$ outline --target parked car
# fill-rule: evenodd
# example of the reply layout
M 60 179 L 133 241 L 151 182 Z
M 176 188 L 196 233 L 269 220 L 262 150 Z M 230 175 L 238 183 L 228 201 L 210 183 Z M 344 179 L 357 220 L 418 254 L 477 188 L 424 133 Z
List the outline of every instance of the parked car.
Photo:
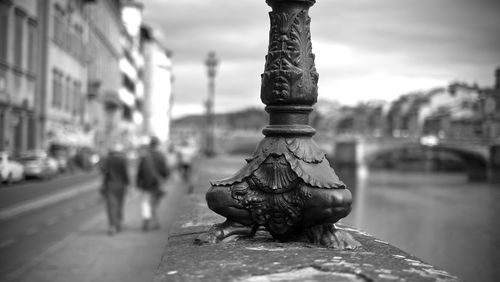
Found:
M 47 151 L 50 157 L 54 158 L 56 160 L 58 167 L 58 171 L 61 173 L 72 172 L 74 168 L 73 159 L 71 156 L 71 152 L 74 151 L 74 148 L 70 146 L 66 145 L 56 144 L 51 144 L 48 149 Z
M 56 161 L 58 170 L 60 173 L 64 173 L 69 171 L 71 169 L 70 166 L 68 157 L 63 155 L 59 155 L 57 156 L 53 156 L 54 160 Z
M 24 178 L 24 169 L 22 165 L 18 162 L 13 159 L 7 152 L 2 151 L 0 154 L 0 182 L 6 182 L 9 184 L 16 181 L 22 181 Z
M 99 155 L 91 148 L 87 147 L 82 147 L 77 150 L 77 151 L 73 158 L 74 164 L 78 167 L 84 170 L 90 170 L 97 166 L 98 162 L 99 164 L 100 159 Z
M 59 167 L 57 161 L 53 158 L 49 156 L 46 152 L 42 151 L 32 151 L 21 154 L 19 160 L 23 164 L 24 168 L 24 173 L 26 177 L 32 177 L 45 179 L 52 178 L 58 173 Z

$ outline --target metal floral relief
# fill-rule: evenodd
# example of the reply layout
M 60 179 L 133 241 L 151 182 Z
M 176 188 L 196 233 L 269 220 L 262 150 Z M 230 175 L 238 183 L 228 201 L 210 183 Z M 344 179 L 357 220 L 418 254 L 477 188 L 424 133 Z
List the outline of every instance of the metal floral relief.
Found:
M 315 68 L 309 29 L 310 19 L 305 9 L 297 13 L 273 12 L 270 13 L 271 26 L 269 50 L 266 60 L 265 71 L 262 75 L 262 83 L 261 98 L 265 104 L 298 102 L 297 103 L 312 104 L 316 102 L 317 94 L 317 84 L 319 76 Z
M 251 158 L 247 160 L 247 164 L 231 177 L 213 182 L 206 196 L 209 208 L 227 218 L 225 222 L 215 225 L 207 232 L 197 238 L 196 243 L 200 244 L 220 242 L 230 237 L 235 238 L 253 236 L 260 226 L 264 226 L 274 238 L 284 241 L 306 238 L 316 244 L 341 249 L 353 249 L 360 245 L 349 234 L 336 228 L 333 224 L 350 213 L 352 199 L 351 194 L 344 184 L 334 172 L 324 154 L 311 137 L 315 131 L 308 124 L 308 115 L 317 99 L 318 74 L 315 69 L 310 36 L 310 20 L 307 9 L 314 4 L 314 0 L 267 0 L 268 4 L 274 9 L 270 14 L 271 24 L 269 50 L 262 79 L 261 99 L 267 105 L 266 110 L 270 115 L 270 125 L 263 130 L 266 137 L 261 141 Z

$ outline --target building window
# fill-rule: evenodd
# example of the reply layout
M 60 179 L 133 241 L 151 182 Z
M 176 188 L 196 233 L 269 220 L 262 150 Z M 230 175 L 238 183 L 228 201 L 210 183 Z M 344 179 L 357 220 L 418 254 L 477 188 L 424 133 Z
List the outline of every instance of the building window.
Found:
M 33 78 L 32 80 L 28 80 L 26 83 L 26 91 L 29 96 L 34 97 L 35 93 L 35 81 Z
M 7 80 L 6 75 L 6 71 L 0 68 L 0 93 L 2 93 L 6 92 L 6 84 Z
M 62 104 L 62 76 L 61 72 L 56 69 L 54 69 L 52 74 L 53 76 L 52 78 L 53 82 L 52 93 L 53 91 L 52 100 L 52 106 L 55 108 L 61 108 Z
M 132 119 L 132 109 L 130 107 L 126 106 L 124 106 L 123 109 L 123 119 L 128 120 L 126 121 L 131 121 Z
M 8 33 L 9 11 L 9 6 L 2 2 L 0 2 L 0 39 L 1 37 L 0 44 L 0 61 L 7 61 L 7 55 L 8 37 Z
M 28 71 L 31 75 L 35 73 L 36 64 L 37 52 L 37 25 L 35 20 L 29 18 L 28 33 Z
M 76 116 L 78 115 L 80 104 L 80 95 L 81 97 L 80 90 L 80 84 L 78 81 L 74 81 L 73 84 L 74 95 L 72 111 L 73 111 L 73 115 Z
M 14 80 L 13 87 L 13 92 L 16 93 L 21 93 L 22 81 L 22 73 L 20 72 L 14 72 L 14 76 L 13 82 Z
M 82 89 L 82 85 L 80 82 L 78 85 L 79 99 L 79 103 L 78 114 L 81 120 L 83 121 L 84 117 L 85 117 L 87 108 L 87 98 Z
M 65 27 L 64 18 L 64 12 L 62 8 L 58 5 L 54 5 L 54 14 L 53 25 L 54 23 L 53 30 L 53 37 L 55 42 L 62 46 L 64 43 L 64 38 L 65 30 L 64 32 Z
M 52 100 L 52 106 L 55 107 L 56 107 L 57 103 L 56 104 L 57 93 L 57 89 L 56 91 L 57 85 L 57 74 L 56 70 L 53 70 L 52 75 L 52 97 L 51 102 Z
M 84 47 L 83 40 L 83 29 L 81 25 L 77 24 L 75 24 L 74 29 L 75 36 L 74 37 L 74 49 L 75 55 L 81 62 L 83 59 L 83 51 Z
M 73 93 L 72 92 L 72 84 L 71 79 L 69 76 L 66 78 L 65 97 L 65 107 L 64 107 L 66 111 L 70 111 L 71 110 L 72 100 L 73 100 L 72 97 Z
M 14 44 L 14 65 L 20 69 L 22 68 L 23 51 L 24 29 L 24 18 L 26 14 L 22 11 L 16 8 L 15 13 L 15 28 L 14 37 L 15 35 Z
M 36 145 L 36 120 L 34 116 L 30 116 L 29 118 L 28 125 L 28 150 L 32 150 L 35 149 Z
M 68 49 L 69 53 L 75 57 L 77 53 L 76 46 L 76 36 L 74 32 L 70 32 L 72 31 L 70 29 L 67 34 L 68 44 Z

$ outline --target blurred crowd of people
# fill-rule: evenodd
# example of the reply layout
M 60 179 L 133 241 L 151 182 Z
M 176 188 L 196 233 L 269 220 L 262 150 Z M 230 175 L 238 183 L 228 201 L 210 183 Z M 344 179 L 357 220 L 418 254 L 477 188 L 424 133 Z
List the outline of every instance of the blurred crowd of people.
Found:
M 101 159 L 100 168 L 102 175 L 102 186 L 100 191 L 105 203 L 109 226 L 107 234 L 112 235 L 123 230 L 123 214 L 125 199 L 128 191 L 133 185 L 141 193 L 140 207 L 142 222 L 142 229 L 145 233 L 150 230 L 160 229 L 160 223 L 157 211 L 162 199 L 167 195 L 167 182 L 175 173 L 179 173 L 182 180 L 190 194 L 194 188 L 191 181 L 192 165 L 198 153 L 198 149 L 194 141 L 184 140 L 179 145 L 171 144 L 164 151 L 158 138 L 153 136 L 149 139 L 149 144 L 138 149 L 135 168 L 132 170 L 134 158 L 129 157 L 136 155 L 131 152 L 127 152 L 122 144 L 117 142 L 111 146 L 106 156 Z

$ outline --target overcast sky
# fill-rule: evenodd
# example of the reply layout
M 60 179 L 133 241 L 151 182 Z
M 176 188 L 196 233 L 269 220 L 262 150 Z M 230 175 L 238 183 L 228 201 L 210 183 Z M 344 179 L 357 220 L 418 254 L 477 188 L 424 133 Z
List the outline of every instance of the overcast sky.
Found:
M 377 99 L 382 100 L 392 100 L 400 95 L 411 91 L 445 85 L 453 79 L 491 87 L 494 79 L 493 70 L 500 65 L 500 0 L 319 0 L 310 10 L 313 51 L 316 55 L 316 66 L 319 73 L 319 99 L 336 100 L 345 104 L 355 104 L 360 101 Z M 207 79 L 204 61 L 209 51 L 215 51 L 221 62 L 216 80 L 216 111 L 221 112 L 262 105 L 260 101 L 260 76 L 264 68 L 264 57 L 267 52 L 270 7 L 265 4 L 265 0 L 144 0 L 144 22 L 160 31 L 163 44 L 173 51 L 175 80 L 174 91 L 175 98 L 174 115 L 179 116 L 188 113 L 202 113 L 207 94 Z

